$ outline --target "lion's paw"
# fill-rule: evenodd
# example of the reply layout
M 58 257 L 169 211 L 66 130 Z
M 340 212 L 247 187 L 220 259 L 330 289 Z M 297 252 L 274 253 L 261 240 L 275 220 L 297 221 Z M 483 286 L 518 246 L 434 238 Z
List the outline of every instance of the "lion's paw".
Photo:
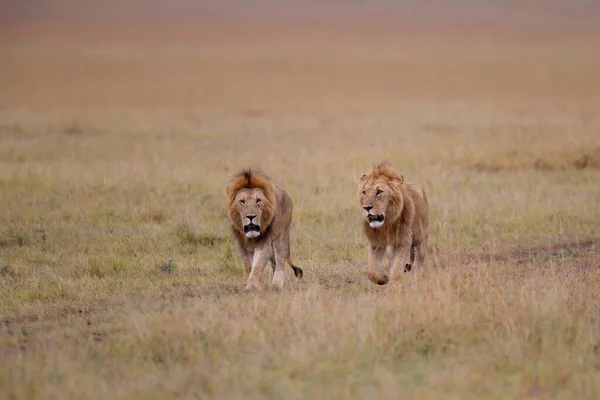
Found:
M 250 284 L 246 284 L 243 290 L 244 292 L 249 293 L 256 293 L 260 291 L 260 287 L 258 285 Z

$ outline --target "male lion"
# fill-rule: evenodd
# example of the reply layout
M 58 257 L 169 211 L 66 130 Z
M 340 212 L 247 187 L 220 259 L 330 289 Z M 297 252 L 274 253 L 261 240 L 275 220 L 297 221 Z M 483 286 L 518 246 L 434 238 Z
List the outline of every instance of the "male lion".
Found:
M 294 271 L 296 277 L 301 278 L 303 274 L 303 270 L 293 265 L 290 256 L 290 232 L 293 207 L 291 199 L 285 191 L 271 182 L 269 178 L 262 172 L 248 169 L 241 172 L 232 178 L 224 192 L 228 202 L 228 217 L 230 221 L 234 238 L 241 255 L 247 280 L 244 290 L 247 291 L 260 289 L 260 280 L 267 262 L 271 262 L 273 270 L 272 287 L 278 289 L 282 289 L 284 285 L 284 263 L 288 263 Z
M 420 186 L 410 183 L 405 183 L 403 176 L 395 171 L 389 164 L 384 162 L 374 166 L 370 172 L 362 176 L 359 183 L 359 202 L 364 211 L 363 231 L 369 241 L 368 252 L 368 276 L 371 281 L 377 284 L 383 285 L 388 283 L 389 279 L 387 275 L 378 273 L 378 266 L 383 260 L 387 249 L 391 269 L 390 274 L 393 281 L 401 278 L 402 271 L 410 271 L 415 259 L 415 252 L 418 264 L 424 263 L 428 237 L 429 207 L 426 193 Z M 410 262 L 406 262 L 410 252 Z

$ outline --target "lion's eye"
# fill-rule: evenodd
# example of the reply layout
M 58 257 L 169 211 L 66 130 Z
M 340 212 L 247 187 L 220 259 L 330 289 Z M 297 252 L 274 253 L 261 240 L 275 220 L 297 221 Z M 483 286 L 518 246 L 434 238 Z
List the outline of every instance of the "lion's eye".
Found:
M 381 195 L 383 192 L 381 190 L 377 190 L 376 193 L 377 196 Z
M 260 200 L 262 199 L 257 199 L 256 202 L 257 205 L 260 205 L 262 201 Z
M 241 200 L 239 201 L 241 205 L 245 205 L 245 200 Z
M 366 195 L 366 191 L 362 191 L 362 194 L 365 195 Z

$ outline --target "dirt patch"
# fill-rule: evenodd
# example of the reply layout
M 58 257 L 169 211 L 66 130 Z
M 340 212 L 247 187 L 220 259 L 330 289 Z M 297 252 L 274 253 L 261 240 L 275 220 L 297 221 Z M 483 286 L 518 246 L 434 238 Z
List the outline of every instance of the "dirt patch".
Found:
M 576 267 L 587 268 L 593 267 L 600 268 L 600 238 L 593 238 L 582 241 L 577 241 L 521 248 L 507 248 L 492 252 L 459 252 L 450 255 L 436 247 L 430 249 L 430 260 L 434 268 L 453 268 L 457 266 L 468 266 L 493 263 L 510 264 L 524 264 L 534 262 L 564 261 L 569 259 L 569 264 Z
M 569 151 L 560 151 L 540 156 L 536 156 L 525 154 L 513 155 L 515 154 L 501 154 L 496 156 L 488 157 L 468 163 L 468 167 L 479 172 L 490 172 L 513 171 L 528 169 L 533 170 L 541 170 L 546 171 L 572 169 L 600 169 L 600 147 L 596 147 L 589 150 Z
M 551 259 L 568 258 L 580 258 L 583 253 L 600 252 L 600 239 L 596 238 L 595 239 L 550 245 L 515 249 L 504 252 L 491 254 L 486 254 L 470 257 L 468 258 L 472 260 L 491 262 L 501 262 L 505 263 L 512 262 L 523 262 L 530 261 L 534 259 L 543 259 L 547 260 Z

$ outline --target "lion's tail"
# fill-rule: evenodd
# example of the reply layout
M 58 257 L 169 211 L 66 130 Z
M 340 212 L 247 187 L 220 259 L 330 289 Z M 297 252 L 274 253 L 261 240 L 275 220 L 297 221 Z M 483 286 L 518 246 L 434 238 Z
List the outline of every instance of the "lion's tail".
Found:
M 288 257 L 287 262 L 293 270 L 295 275 L 298 279 L 302 278 L 303 274 L 303 270 L 300 268 L 295 266 L 292 262 L 291 257 Z

